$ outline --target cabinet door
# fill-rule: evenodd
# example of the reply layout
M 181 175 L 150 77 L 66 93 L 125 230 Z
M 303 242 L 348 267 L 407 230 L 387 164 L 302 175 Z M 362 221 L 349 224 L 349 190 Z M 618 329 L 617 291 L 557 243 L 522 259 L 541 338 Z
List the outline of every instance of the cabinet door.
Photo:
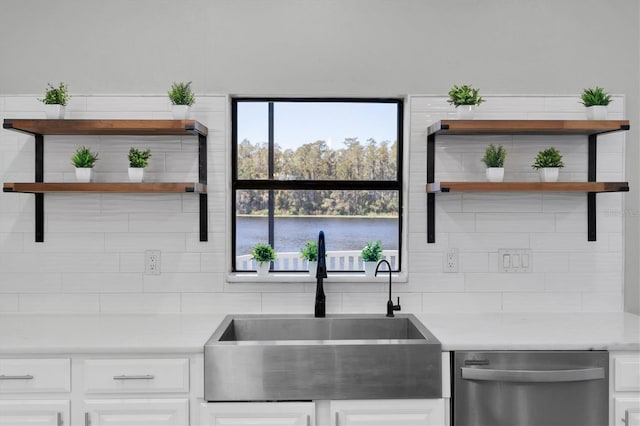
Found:
M 444 399 L 420 399 L 416 400 L 356 400 L 330 401 L 331 426 L 437 426 L 445 426 Z
M 257 402 L 253 403 L 201 403 L 199 426 L 264 426 L 268 425 L 279 426 L 311 426 L 315 424 L 315 406 L 314 402 L 290 403 L 286 402 L 276 403 L 266 403 Z
M 614 397 L 614 426 L 640 426 L 640 394 L 628 397 Z
M 0 402 L 0 426 L 20 426 L 24 425 L 35 426 L 57 426 L 70 425 L 70 404 L 68 400 L 5 400 Z
M 188 411 L 188 399 L 112 399 L 84 400 L 85 412 L 85 424 L 92 426 L 189 426 Z

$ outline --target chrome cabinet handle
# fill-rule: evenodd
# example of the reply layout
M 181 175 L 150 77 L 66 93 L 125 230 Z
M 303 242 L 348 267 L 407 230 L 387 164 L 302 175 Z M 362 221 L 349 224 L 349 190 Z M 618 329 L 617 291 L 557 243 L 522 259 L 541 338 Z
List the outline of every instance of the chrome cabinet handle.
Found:
M 151 380 L 155 379 L 153 375 L 122 375 L 118 376 L 113 376 L 113 380 Z
M 311 420 L 310 415 L 305 416 L 307 417 L 307 423 L 306 421 L 307 426 L 311 426 Z
M 57 415 L 57 426 L 63 426 L 62 412 L 58 412 Z
M 30 375 L 0 375 L 0 380 L 30 380 L 34 379 L 34 376 Z
M 621 419 L 624 424 L 628 426 L 629 414 L 629 409 L 625 410 L 625 417 Z
M 85 412 L 85 426 L 90 426 L 91 424 L 90 416 L 89 412 Z
M 335 417 L 335 426 L 339 426 L 339 414 L 336 410 Z
M 584 381 L 602 379 L 606 376 L 602 367 L 592 368 L 565 370 L 511 370 L 489 369 L 461 367 L 462 379 L 484 381 L 521 382 L 567 382 Z

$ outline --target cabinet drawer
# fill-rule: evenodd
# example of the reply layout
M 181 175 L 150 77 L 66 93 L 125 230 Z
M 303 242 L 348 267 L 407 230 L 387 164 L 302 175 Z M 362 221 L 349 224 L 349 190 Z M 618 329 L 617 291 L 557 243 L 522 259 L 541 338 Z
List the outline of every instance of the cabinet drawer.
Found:
M 0 359 L 0 393 L 7 393 L 56 392 L 70 392 L 71 388 L 70 373 L 70 359 L 65 358 L 61 359 Z
M 84 364 L 84 385 L 86 393 L 124 393 L 189 392 L 189 359 L 96 359 L 94 360 L 86 360 Z
M 640 357 L 637 355 L 616 355 L 614 358 L 614 383 L 616 391 L 640 391 Z

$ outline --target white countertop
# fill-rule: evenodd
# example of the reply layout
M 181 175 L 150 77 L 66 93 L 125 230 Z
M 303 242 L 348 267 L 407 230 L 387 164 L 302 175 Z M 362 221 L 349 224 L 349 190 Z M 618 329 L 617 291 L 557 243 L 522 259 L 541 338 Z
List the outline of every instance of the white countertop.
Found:
M 0 354 L 48 354 L 159 353 L 202 353 L 204 344 L 225 315 L 186 314 L 1 314 L 0 319 Z M 493 313 L 489 314 L 415 314 L 441 342 L 444 350 L 623 350 L 640 351 L 640 316 L 622 313 Z

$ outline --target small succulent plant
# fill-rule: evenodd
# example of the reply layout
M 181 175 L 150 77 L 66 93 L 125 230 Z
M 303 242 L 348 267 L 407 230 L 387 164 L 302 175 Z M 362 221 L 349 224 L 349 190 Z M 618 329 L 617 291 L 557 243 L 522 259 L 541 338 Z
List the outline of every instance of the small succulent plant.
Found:
M 562 154 L 553 147 L 549 148 L 539 152 L 538 153 L 532 166 L 535 169 L 554 167 L 561 168 L 565 166 L 562 160 Z
M 98 153 L 93 153 L 88 147 L 82 146 L 76 150 L 74 154 L 71 159 L 73 165 L 77 168 L 94 168 L 95 163 L 98 159 Z

